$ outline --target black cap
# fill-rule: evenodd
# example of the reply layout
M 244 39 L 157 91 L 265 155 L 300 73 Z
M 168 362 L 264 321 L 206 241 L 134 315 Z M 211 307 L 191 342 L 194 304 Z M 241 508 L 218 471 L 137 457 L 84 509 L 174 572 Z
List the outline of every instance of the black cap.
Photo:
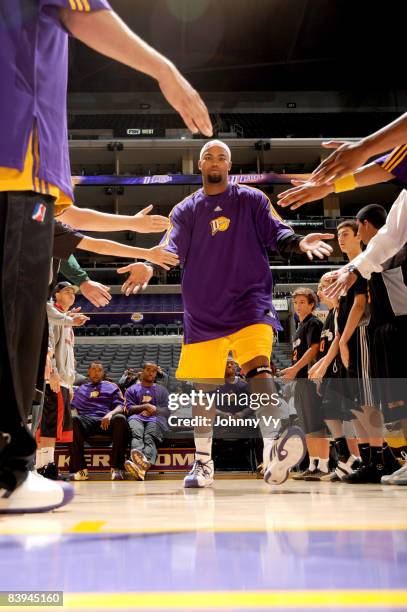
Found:
M 52 291 L 52 295 L 54 296 L 57 292 L 59 292 L 65 288 L 72 287 L 75 293 L 77 293 L 79 289 L 79 288 L 71 283 L 66 281 L 63 281 L 56 284 Z

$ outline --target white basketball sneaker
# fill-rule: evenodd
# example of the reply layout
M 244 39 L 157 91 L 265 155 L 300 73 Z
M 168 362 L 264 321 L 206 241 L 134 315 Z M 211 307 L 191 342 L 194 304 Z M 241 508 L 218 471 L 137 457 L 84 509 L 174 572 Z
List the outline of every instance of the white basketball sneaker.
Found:
M 264 479 L 266 483 L 277 485 L 284 483 L 287 479 L 291 469 L 301 463 L 305 456 L 306 452 L 306 446 L 305 435 L 299 427 L 293 426 L 285 430 L 273 444 L 270 455 L 270 461 L 265 470 Z
M 214 464 L 212 460 L 208 460 L 208 461 L 204 463 L 199 460 L 195 460 L 191 470 L 188 474 L 184 479 L 184 488 L 201 488 L 208 487 L 212 485 L 214 481 Z
M 9 491 L 5 489 L 0 489 L 0 513 L 8 514 L 19 513 L 31 513 L 46 512 L 63 506 L 69 503 L 74 497 L 74 487 L 70 484 L 63 482 L 57 482 L 53 481 L 33 472 L 28 472 L 27 478 L 13 491 Z

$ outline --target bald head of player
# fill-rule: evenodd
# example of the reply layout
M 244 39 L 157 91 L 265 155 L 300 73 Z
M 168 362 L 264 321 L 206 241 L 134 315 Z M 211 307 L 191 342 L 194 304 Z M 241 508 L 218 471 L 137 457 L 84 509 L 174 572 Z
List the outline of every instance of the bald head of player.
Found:
M 202 174 L 203 185 L 205 193 L 209 195 L 216 195 L 225 191 L 228 185 L 228 176 L 232 165 L 230 148 L 223 142 L 219 140 L 211 140 L 204 145 L 201 150 L 198 166 Z

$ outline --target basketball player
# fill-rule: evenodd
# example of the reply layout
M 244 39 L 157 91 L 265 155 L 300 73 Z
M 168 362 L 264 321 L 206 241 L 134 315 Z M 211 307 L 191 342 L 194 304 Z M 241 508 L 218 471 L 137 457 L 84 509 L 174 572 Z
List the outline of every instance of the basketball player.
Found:
M 300 320 L 293 341 L 292 366 L 282 370 L 279 374 L 286 380 L 296 380 L 294 396 L 294 402 L 306 439 L 307 448 L 309 456 L 309 465 L 307 469 L 292 476 L 297 480 L 319 480 L 323 477 L 328 475 L 329 451 L 329 441 L 326 436 L 326 430 L 321 411 L 321 397 L 317 394 L 315 385 L 308 378 L 308 371 L 318 355 L 322 328 L 322 322 L 313 313 L 317 303 L 317 297 L 311 288 L 297 288 L 292 295 L 295 312 Z
M 354 404 L 351 410 L 357 418 L 355 425 L 356 431 L 361 442 L 361 450 L 362 465 L 355 471 L 348 475 L 344 476 L 343 480 L 351 483 L 380 482 L 381 477 L 387 473 L 384 463 L 383 450 L 383 420 L 380 411 L 376 408 L 371 379 L 370 356 L 369 346 L 370 338 L 368 326 L 369 318 L 367 300 L 367 281 L 360 276 L 357 281 L 350 289 L 346 295 L 340 298 L 338 312 L 338 332 L 340 336 L 339 345 L 341 360 L 340 375 L 345 379 L 348 398 Z M 341 251 L 346 254 L 351 261 L 361 253 L 360 239 L 356 222 L 349 220 L 338 225 L 338 240 Z
M 397 254 L 383 265 L 383 272 L 372 274 L 369 281 L 370 309 L 371 318 L 369 325 L 372 329 L 372 365 L 373 375 L 377 381 L 376 387 L 382 403 L 385 423 L 400 422 L 403 433 L 407 437 L 407 397 L 405 357 L 404 353 L 407 340 L 407 250 L 405 245 Z M 361 209 L 357 215 L 358 235 L 366 246 L 386 222 L 386 211 L 381 205 L 371 204 Z M 407 467 L 405 466 L 393 474 L 382 476 L 381 482 L 388 484 L 407 484 Z M 384 450 L 385 460 L 393 459 L 388 448 Z M 366 465 L 365 470 L 370 468 Z
M 218 139 L 205 144 L 200 153 L 199 165 L 204 186 L 175 206 L 170 215 L 171 225 L 162 242 L 171 251 L 177 253 L 183 268 L 182 286 L 184 305 L 184 340 L 177 375 L 179 379 L 213 383 L 216 388 L 223 379 L 229 350 L 251 384 L 251 390 L 260 386 L 271 394 L 274 390 L 270 362 L 274 329 L 281 329 L 272 301 L 272 281 L 266 249 L 271 249 L 289 257 L 293 252 L 306 253 L 309 258 L 329 256 L 333 249 L 321 240 L 333 238 L 331 234 L 313 234 L 303 237 L 295 235 L 290 227 L 277 215 L 265 194 L 254 188 L 228 183 L 228 176 L 232 165 L 230 148 Z M 265 472 L 265 480 L 277 484 L 283 482 L 288 476 L 289 470 L 301 460 L 305 451 L 303 433 L 297 427 L 285 432 L 275 444 L 270 441 L 270 463 Z M 214 467 L 211 457 L 212 439 L 212 419 L 208 425 L 195 430 L 196 460 L 190 473 L 183 482 L 185 487 L 204 487 L 213 483 Z M 202 403 L 200 407 L 203 415 L 213 416 L 206 406 Z
M 338 459 L 335 470 L 326 477 L 322 475 L 321 480 L 339 480 L 354 470 L 360 461 L 360 455 L 352 420 L 355 418 L 346 404 L 339 375 L 339 342 L 340 338 L 337 328 L 337 318 L 338 300 L 331 300 L 325 296 L 324 289 L 329 286 L 328 274 L 321 277 L 318 289 L 318 296 L 320 303 L 326 305 L 329 309 L 321 334 L 319 350 L 319 360 L 309 369 L 308 377 L 317 384 L 318 391 L 322 398 L 322 416 L 333 438 Z

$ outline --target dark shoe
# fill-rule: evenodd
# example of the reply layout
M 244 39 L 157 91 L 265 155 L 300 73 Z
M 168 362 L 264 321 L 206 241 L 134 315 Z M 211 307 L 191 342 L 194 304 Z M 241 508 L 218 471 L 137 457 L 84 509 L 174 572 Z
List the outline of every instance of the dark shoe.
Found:
M 347 483 L 354 484 L 363 484 L 367 483 L 374 484 L 381 484 L 381 478 L 391 473 L 385 465 L 379 464 L 376 465 L 371 463 L 369 464 L 363 464 L 356 470 L 352 473 L 344 477 L 342 480 Z
M 52 480 L 67 481 L 69 480 L 69 476 L 65 476 L 60 473 L 55 463 L 54 462 L 48 464 L 41 468 L 37 469 L 37 473 L 45 478 Z
M 317 470 L 313 470 L 307 469 L 301 472 L 293 473 L 291 474 L 291 478 L 295 480 L 303 480 L 309 476 L 310 476 L 318 471 Z
M 329 475 L 329 473 L 318 469 L 305 476 L 304 474 L 303 480 L 310 481 L 320 481 L 324 479 L 326 480 Z

